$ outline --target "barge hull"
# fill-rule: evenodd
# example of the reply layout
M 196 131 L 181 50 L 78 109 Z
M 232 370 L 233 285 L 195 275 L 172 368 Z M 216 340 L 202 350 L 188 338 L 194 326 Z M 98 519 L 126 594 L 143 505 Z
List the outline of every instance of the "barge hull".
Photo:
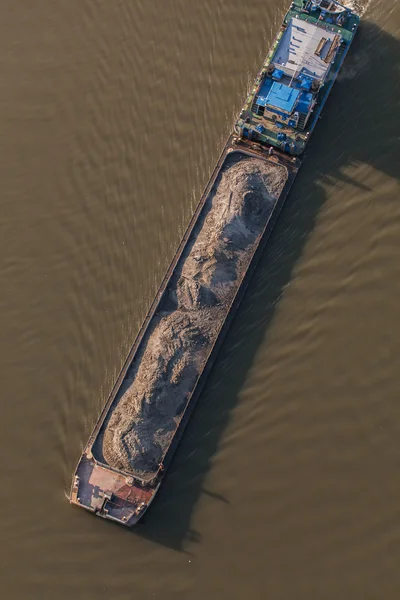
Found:
M 261 255 L 265 247 L 300 166 L 300 160 L 278 152 L 270 157 L 265 148 L 257 144 L 252 144 L 230 137 L 219 159 L 176 253 L 114 386 L 75 471 L 70 496 L 71 503 L 82 507 L 104 518 L 110 519 L 128 526 L 136 524 L 150 505 L 160 485 L 214 363 L 224 338 L 231 324 Z M 284 166 L 287 170 L 288 176 L 282 192 L 277 199 L 252 255 L 249 267 L 244 273 L 217 337 L 183 414 L 159 470 L 148 479 L 135 477 L 131 472 L 116 469 L 98 460 L 93 449 L 100 431 L 114 402 L 131 364 L 145 336 L 147 329 L 163 298 L 164 293 L 187 244 L 198 218 L 228 156 L 236 152 L 245 157 L 261 159 L 272 164 Z

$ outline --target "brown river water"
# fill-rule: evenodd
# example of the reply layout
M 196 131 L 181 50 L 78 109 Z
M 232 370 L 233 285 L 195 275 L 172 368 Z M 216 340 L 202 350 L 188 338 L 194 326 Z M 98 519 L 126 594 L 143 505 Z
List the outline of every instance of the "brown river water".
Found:
M 70 506 L 67 499 L 72 471 L 189 219 L 253 79 L 289 4 L 280 0 L 34 0 L 2 2 L 0 114 L 1 133 L 0 308 L 1 419 L 0 598 L 51 600 L 211 599 L 220 600 L 397 600 L 400 596 L 400 266 L 399 120 L 400 2 L 393 0 L 361 1 L 363 24 L 307 151 L 305 161 L 162 488 L 144 523 L 131 532 Z

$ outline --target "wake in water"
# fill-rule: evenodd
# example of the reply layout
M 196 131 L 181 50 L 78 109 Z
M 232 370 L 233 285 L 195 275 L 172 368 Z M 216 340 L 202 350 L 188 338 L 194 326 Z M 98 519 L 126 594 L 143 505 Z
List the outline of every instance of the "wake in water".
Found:
M 347 7 L 354 11 L 361 16 L 363 16 L 367 10 L 372 0 L 339 0 L 339 1 L 342 5 Z

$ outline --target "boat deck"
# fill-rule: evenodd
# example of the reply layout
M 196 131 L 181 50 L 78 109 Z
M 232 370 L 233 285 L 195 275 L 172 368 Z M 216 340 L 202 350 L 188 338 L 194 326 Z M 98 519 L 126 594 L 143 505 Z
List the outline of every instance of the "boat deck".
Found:
M 320 11 L 307 12 L 303 10 L 303 0 L 294 0 L 285 18 L 280 31 L 255 81 L 253 88 L 247 98 L 237 123 L 236 130 L 244 129 L 250 139 L 282 149 L 286 142 L 293 144 L 291 153 L 298 156 L 303 153 L 324 105 L 338 74 L 349 49 L 359 23 L 359 17 L 354 13 L 349 13 L 344 26 L 340 26 L 336 23 L 328 23 L 319 19 Z M 336 55 L 328 71 L 324 72 L 324 84 L 317 97 L 317 101 L 312 114 L 303 130 L 285 125 L 281 123 L 277 124 L 271 119 L 258 114 L 255 110 L 255 100 L 260 94 L 265 95 L 274 80 L 267 76 L 270 65 L 274 63 L 278 48 L 284 53 L 285 47 L 285 36 L 291 39 L 291 59 L 283 69 L 287 71 L 279 81 L 296 89 L 299 85 L 290 74 L 290 68 L 296 70 L 303 63 L 309 63 L 305 50 L 295 52 L 295 46 L 302 46 L 295 41 L 293 46 L 290 30 L 292 19 L 318 27 L 322 39 L 334 40 L 340 35 L 343 42 L 339 47 Z M 278 67 L 285 61 L 282 55 L 281 60 L 276 62 Z M 286 135 L 285 142 L 279 139 L 281 133 Z M 320 64 L 325 64 L 323 60 L 318 59 Z M 307 39 L 307 32 L 306 27 L 304 34 Z M 312 65 L 317 59 L 314 55 Z
M 117 521 L 130 526 L 137 522 L 152 500 L 158 488 L 148 486 L 144 487 L 140 486 L 132 479 L 117 471 L 99 465 L 89 453 L 83 455 L 76 471 L 72 488 L 70 501 L 102 517 Z
M 355 13 L 350 13 L 344 28 L 333 23 L 325 23 L 323 25 L 319 19 L 320 11 L 314 11 L 309 13 L 301 12 L 302 6 L 302 0 L 294 0 L 292 3 L 293 8 L 290 8 L 285 18 L 285 23 L 289 22 L 293 16 L 297 15 L 299 19 L 305 20 L 312 24 L 325 27 L 332 31 L 339 32 L 347 43 L 351 42 L 354 36 L 353 27 L 356 28 L 359 22 L 359 16 Z

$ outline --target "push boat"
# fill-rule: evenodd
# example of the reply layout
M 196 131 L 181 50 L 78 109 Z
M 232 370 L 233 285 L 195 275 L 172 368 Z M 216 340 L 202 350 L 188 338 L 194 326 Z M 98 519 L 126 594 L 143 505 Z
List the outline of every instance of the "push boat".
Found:
M 353 40 L 359 24 L 359 15 L 334 0 L 293 0 L 273 45 L 265 60 L 208 182 L 170 266 L 153 301 L 74 472 L 70 494 L 70 502 L 96 515 L 129 527 L 135 525 L 145 513 L 156 495 L 225 336 L 299 169 L 302 163 L 302 155 Z M 245 270 L 240 276 L 236 289 L 193 386 L 171 434 L 168 445 L 156 467 L 143 472 L 117 468 L 107 462 L 98 447 L 106 425 L 117 405 L 123 388 L 136 362 L 140 362 L 153 323 L 160 311 L 169 289 L 178 269 L 209 204 L 211 195 L 229 161 L 244 161 L 254 159 L 287 171 L 286 182 L 275 201 L 258 237 Z

